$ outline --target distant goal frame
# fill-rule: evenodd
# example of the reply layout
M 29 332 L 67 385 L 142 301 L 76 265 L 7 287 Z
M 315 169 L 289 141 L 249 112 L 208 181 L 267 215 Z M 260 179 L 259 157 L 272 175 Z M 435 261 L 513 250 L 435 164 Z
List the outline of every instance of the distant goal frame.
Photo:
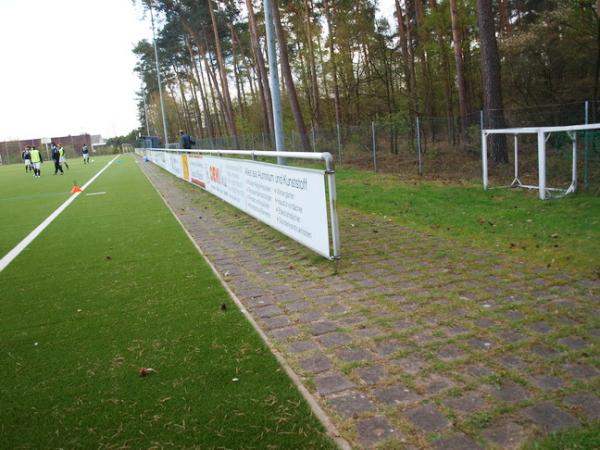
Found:
M 564 196 L 575 192 L 577 185 L 577 131 L 600 130 L 600 123 L 566 126 L 509 128 L 497 129 L 481 129 L 482 174 L 484 191 L 489 189 L 488 166 L 488 136 L 496 134 L 514 135 L 514 179 L 510 185 L 498 187 L 533 189 L 538 190 L 540 199 L 543 200 L 552 197 L 551 193 L 557 193 L 553 196 Z M 566 188 L 547 187 L 546 178 L 546 143 L 552 133 L 566 132 L 572 143 L 572 176 L 570 185 Z M 533 185 L 522 184 L 519 177 L 519 150 L 518 135 L 531 134 L 537 135 L 538 185 Z

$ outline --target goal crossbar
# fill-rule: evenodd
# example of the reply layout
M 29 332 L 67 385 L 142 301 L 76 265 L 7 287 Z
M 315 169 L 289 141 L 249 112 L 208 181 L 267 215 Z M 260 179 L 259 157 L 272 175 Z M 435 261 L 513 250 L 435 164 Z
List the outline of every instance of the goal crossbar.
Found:
M 529 189 L 537 189 L 539 192 L 539 198 L 543 200 L 547 198 L 551 192 L 556 192 L 560 195 L 566 195 L 575 192 L 577 183 L 577 132 L 593 130 L 600 130 L 600 123 L 569 126 L 537 127 L 509 128 L 499 129 L 482 129 L 481 134 L 483 187 L 485 191 L 489 188 L 488 169 L 488 136 L 497 134 L 514 135 L 514 178 L 511 184 L 503 187 L 513 187 Z M 572 175 L 570 185 L 566 188 L 560 188 L 548 187 L 546 181 L 546 143 L 551 133 L 566 132 L 572 143 Z M 519 147 L 518 136 L 524 134 L 533 134 L 537 135 L 538 158 L 538 185 L 526 185 L 522 183 L 519 177 Z

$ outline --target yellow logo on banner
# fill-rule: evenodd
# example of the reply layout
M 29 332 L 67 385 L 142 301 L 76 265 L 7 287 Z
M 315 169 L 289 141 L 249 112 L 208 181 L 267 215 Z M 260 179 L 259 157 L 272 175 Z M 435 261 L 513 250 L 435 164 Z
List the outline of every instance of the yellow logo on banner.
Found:
M 187 155 L 181 155 L 182 159 L 183 174 L 183 178 L 188 181 L 190 180 L 189 171 L 188 159 Z

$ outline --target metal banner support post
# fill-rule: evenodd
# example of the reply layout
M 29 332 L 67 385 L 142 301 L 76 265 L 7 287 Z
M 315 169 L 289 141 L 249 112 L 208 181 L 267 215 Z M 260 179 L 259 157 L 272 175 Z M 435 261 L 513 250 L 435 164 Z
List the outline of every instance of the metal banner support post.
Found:
M 488 172 L 487 149 L 487 134 L 484 130 L 484 114 L 483 110 L 480 110 L 480 123 L 481 137 L 482 159 L 482 169 L 483 187 L 486 191 L 488 187 Z
M 546 197 L 546 166 L 545 162 L 546 158 L 546 138 L 545 134 L 543 130 L 539 130 L 537 133 L 538 147 L 538 178 L 539 198 L 543 201 Z
M 377 166 L 376 147 L 376 140 L 375 127 L 375 123 L 376 122 L 372 121 L 372 149 L 373 157 L 374 171 L 377 172 Z
M 511 182 L 511 187 L 514 186 L 520 186 L 521 182 L 519 178 L 519 172 L 518 163 L 519 159 L 518 146 L 518 135 L 514 134 L 514 179 L 512 183 Z
M 572 141 L 572 181 L 566 193 L 573 193 L 576 191 L 577 179 L 577 132 L 567 132 Z
M 584 135 L 584 189 L 588 190 L 589 184 L 589 136 L 587 132 Z M 585 125 L 589 124 L 589 101 L 585 100 Z
M 418 173 L 421 177 L 423 175 L 422 158 L 421 148 L 420 131 L 420 120 L 418 115 L 416 118 L 416 126 L 417 144 L 418 166 Z
M 337 137 L 337 142 L 338 158 L 338 162 L 341 166 L 342 160 L 341 145 L 340 126 L 338 122 L 336 125 Z
M 483 128 L 481 132 L 482 164 L 482 172 L 483 186 L 484 190 L 488 190 L 488 171 L 487 148 L 487 134 Z

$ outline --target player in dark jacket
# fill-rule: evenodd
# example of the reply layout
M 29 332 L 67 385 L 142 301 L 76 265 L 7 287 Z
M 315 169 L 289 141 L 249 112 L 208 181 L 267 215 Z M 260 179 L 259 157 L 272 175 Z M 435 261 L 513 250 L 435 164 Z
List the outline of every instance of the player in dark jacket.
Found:
M 87 144 L 84 144 L 81 151 L 82 153 L 83 160 L 84 164 L 89 164 L 89 150 L 87 146 Z
M 55 143 L 51 143 L 51 156 L 54 162 L 55 171 L 54 174 L 55 176 L 60 171 L 61 175 L 64 175 L 64 172 L 62 168 L 60 151 L 59 150 Z
M 31 160 L 30 146 L 26 146 L 25 150 L 22 153 L 22 158 L 25 165 L 26 173 L 30 172 L 28 171 L 33 171 L 33 168 Z
M 180 144 L 181 148 L 186 149 L 191 149 L 193 144 L 194 145 L 195 145 L 195 141 L 186 133 L 182 130 L 180 130 Z

